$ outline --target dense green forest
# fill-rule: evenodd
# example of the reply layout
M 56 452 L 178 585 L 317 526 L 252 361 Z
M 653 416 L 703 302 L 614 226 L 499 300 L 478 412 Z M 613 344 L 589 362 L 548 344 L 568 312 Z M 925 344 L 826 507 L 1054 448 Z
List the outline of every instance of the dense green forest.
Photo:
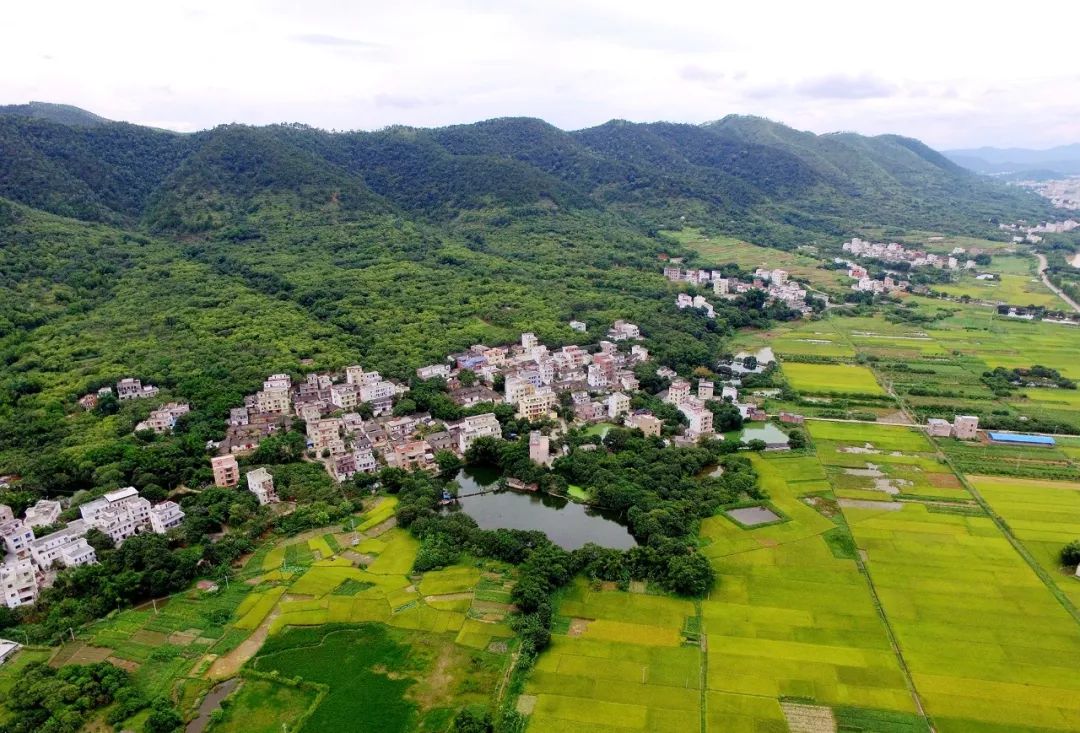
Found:
M 440 129 L 391 128 L 376 132 L 332 133 L 296 125 L 256 128 L 236 125 L 185 135 L 104 120 L 71 107 L 31 105 L 0 110 L 0 473 L 20 473 L 24 495 L 2 497 L 16 507 L 38 492 L 61 493 L 133 483 L 169 487 L 205 478 L 205 441 L 221 437 L 226 413 L 271 372 L 337 368 L 352 362 L 406 379 L 415 367 L 477 342 L 506 343 L 528 329 L 550 344 L 590 341 L 618 317 L 638 322 L 657 361 L 687 372 L 716 358 L 734 331 L 778 315 L 730 304 L 713 320 L 670 308 L 670 285 L 661 277 L 658 256 L 686 254 L 656 230 L 687 225 L 740 234 L 780 248 L 822 237 L 850 235 L 853 226 L 871 224 L 985 232 L 994 215 L 1038 217 L 1046 208 L 1035 196 L 971 175 L 915 141 L 897 137 L 815 136 L 756 118 L 729 118 L 705 126 L 615 123 L 568 133 L 535 119 L 504 119 Z M 126 376 L 139 377 L 194 405 L 174 434 L 144 444 L 130 432 L 152 405 L 124 403 L 116 413 L 84 412 L 74 404 L 78 396 Z M 568 329 L 571 318 L 590 324 L 587 336 Z

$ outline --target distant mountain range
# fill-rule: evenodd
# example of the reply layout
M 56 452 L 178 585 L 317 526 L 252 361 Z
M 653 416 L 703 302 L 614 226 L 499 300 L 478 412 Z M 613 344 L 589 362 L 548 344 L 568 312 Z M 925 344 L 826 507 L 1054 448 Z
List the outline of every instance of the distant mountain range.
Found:
M 748 237 L 760 243 L 789 246 L 819 235 L 842 236 L 865 224 L 963 232 L 984 230 L 993 218 L 1039 217 L 1045 204 L 1035 196 L 974 175 L 917 140 L 894 135 L 867 137 L 850 133 L 815 135 L 757 117 L 732 116 L 704 125 L 615 121 L 569 133 L 537 119 L 507 118 L 434 129 L 394 127 L 374 132 L 332 133 L 300 125 L 251 126 L 227 125 L 190 135 L 108 120 L 72 106 L 34 102 L 0 108 L 0 196 L 51 212 L 76 218 L 192 235 L 240 223 L 271 196 L 289 195 L 291 205 L 319 205 L 331 198 L 351 212 L 391 212 L 447 222 L 466 211 L 503 206 L 552 205 L 571 210 L 602 210 L 647 229 L 696 225 Z
M 1080 144 L 1072 144 L 1041 150 L 1014 148 L 1001 148 L 985 147 L 970 149 L 944 151 L 944 155 L 957 164 L 979 173 L 1015 179 L 1040 179 L 1057 178 L 1073 175 L 1080 175 Z

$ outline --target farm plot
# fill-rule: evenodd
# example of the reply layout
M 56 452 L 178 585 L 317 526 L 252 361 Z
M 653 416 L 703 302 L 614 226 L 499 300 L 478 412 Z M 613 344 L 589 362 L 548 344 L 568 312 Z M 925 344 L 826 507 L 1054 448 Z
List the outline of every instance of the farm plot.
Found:
M 293 628 L 268 640 L 251 664 L 256 671 L 300 678 L 329 687 L 326 694 L 303 726 L 306 731 L 350 730 L 384 733 L 445 729 L 453 706 L 476 704 L 486 705 L 504 666 L 503 656 L 457 646 L 450 635 L 407 632 L 372 623 L 358 626 L 329 626 L 307 629 Z
M 1062 568 L 1059 563 L 1058 553 L 1063 546 L 1073 540 L 1080 539 L 1080 483 L 1055 482 L 992 476 L 970 476 L 967 478 L 998 515 L 1005 519 L 1014 536 L 1019 539 L 1074 603 L 1080 604 L 1080 579 L 1075 577 L 1075 568 Z
M 748 530 L 707 519 L 702 533 L 713 540 L 705 549 L 721 581 L 701 606 L 702 626 L 708 637 L 708 718 L 715 730 L 771 730 L 780 713 L 777 698 L 794 697 L 829 706 L 851 706 L 911 713 L 915 709 L 898 662 L 889 645 L 887 634 L 872 602 L 866 581 L 859 571 L 843 527 L 812 506 L 834 506 L 821 468 L 813 456 L 754 457 L 761 484 L 769 492 L 770 501 L 791 517 L 787 523 Z M 755 537 L 754 546 L 739 540 L 739 536 Z
M 1070 730 L 1080 729 L 1080 672 L 1074 663 L 1080 650 L 1080 628 L 988 518 L 931 512 L 925 505 L 910 502 L 897 511 L 882 512 L 852 506 L 843 510 L 858 545 L 865 555 L 877 592 L 924 705 L 939 731 Z
M 850 364 L 824 364 L 787 362 L 782 365 L 782 370 L 792 388 L 799 392 L 814 394 L 862 394 L 885 395 L 884 391 L 877 381 L 872 371 L 866 367 Z
M 1042 448 L 990 444 L 943 439 L 938 442 L 942 449 L 958 469 L 965 474 L 988 474 L 1049 480 L 1080 481 L 1080 466 L 1064 447 Z
M 565 591 L 558 609 L 559 617 L 550 648 L 541 655 L 529 677 L 518 703 L 519 710 L 530 710 L 528 731 L 578 730 L 599 733 L 634 730 L 679 733 L 700 728 L 701 668 L 702 653 L 697 644 L 683 644 L 683 631 L 696 624 L 694 606 L 690 602 L 669 597 L 591 589 L 581 578 Z
M 212 723 L 208 730 L 212 733 L 280 733 L 283 729 L 292 730 L 294 723 L 315 703 L 319 692 L 311 686 L 287 684 L 263 679 L 247 679 L 222 708 L 221 717 Z

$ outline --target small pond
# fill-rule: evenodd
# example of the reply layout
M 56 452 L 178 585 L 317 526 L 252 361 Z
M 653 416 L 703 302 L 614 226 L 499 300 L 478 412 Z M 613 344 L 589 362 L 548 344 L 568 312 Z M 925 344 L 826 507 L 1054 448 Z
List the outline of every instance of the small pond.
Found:
M 240 683 L 240 678 L 236 677 L 219 684 L 212 688 L 205 696 L 199 706 L 196 718 L 190 721 L 185 728 L 185 733 L 202 733 L 210 723 L 211 715 L 219 708 L 221 703 Z
M 768 508 L 763 506 L 754 506 L 727 510 L 726 513 L 744 526 L 755 526 L 779 521 L 781 517 Z
M 627 549 L 637 544 L 627 528 L 614 514 L 591 508 L 548 494 L 507 491 L 462 498 L 449 511 L 463 511 L 474 519 L 482 529 L 502 528 L 543 531 L 555 544 L 567 550 L 577 549 L 590 542 L 607 548 Z M 461 470 L 455 478 L 462 496 L 494 487 L 500 476 L 498 469 L 483 467 L 470 467 Z

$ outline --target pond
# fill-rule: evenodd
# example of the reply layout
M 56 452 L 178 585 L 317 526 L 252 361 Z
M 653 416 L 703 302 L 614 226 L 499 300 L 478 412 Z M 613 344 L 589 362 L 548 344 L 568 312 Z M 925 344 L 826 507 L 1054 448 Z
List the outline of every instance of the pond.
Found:
M 627 549 L 637 544 L 627 528 L 617 520 L 614 514 L 591 508 L 549 494 L 507 491 L 462 498 L 449 511 L 462 511 L 472 517 L 482 529 L 504 529 L 541 530 L 557 545 L 567 550 L 577 549 L 590 542 L 607 548 Z M 500 476 L 499 470 L 487 467 L 470 467 L 461 470 L 455 478 L 462 496 L 494 487 Z
M 198 709 L 197 717 L 190 721 L 185 728 L 185 733 L 202 733 L 209 724 L 213 712 L 219 709 L 221 703 L 239 684 L 241 680 L 237 677 L 225 681 L 217 685 L 208 692 L 203 699 Z

